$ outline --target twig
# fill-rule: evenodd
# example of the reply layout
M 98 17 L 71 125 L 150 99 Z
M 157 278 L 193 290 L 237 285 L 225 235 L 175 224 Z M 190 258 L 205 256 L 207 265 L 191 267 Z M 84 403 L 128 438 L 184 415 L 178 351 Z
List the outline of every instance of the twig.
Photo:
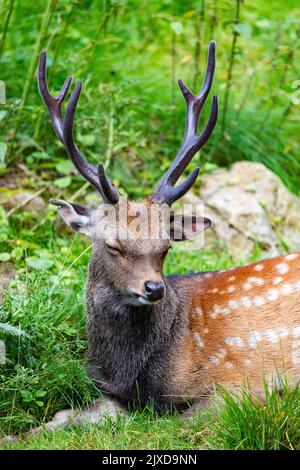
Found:
M 9 6 L 6 17 L 5 17 L 3 30 L 1 39 L 0 44 L 0 59 L 2 56 L 5 43 L 6 36 L 8 31 L 9 24 L 14 6 L 14 0 L 10 0 Z
M 194 75 L 193 86 L 194 90 L 197 90 L 198 79 L 200 74 L 200 66 L 201 46 L 202 38 L 204 34 L 204 30 L 205 10 L 205 0 L 202 0 L 201 5 L 201 7 L 199 11 L 198 21 L 196 25 L 196 29 L 197 37 L 195 52 L 195 71 Z
M 225 131 L 229 97 L 231 88 L 232 80 L 232 74 L 234 65 L 236 48 L 238 33 L 234 28 L 233 31 L 233 36 L 230 55 L 228 70 L 227 77 L 226 87 L 224 101 L 224 105 L 222 118 L 221 125 L 221 131 L 223 135 Z M 241 0 L 236 0 L 236 12 L 234 20 L 234 26 L 239 23 L 240 12 L 240 8 Z
M 9 211 L 8 212 L 6 216 L 9 217 L 18 210 L 26 205 L 37 197 L 41 194 L 47 189 L 45 188 L 43 188 L 41 189 L 32 195 L 31 195 L 26 199 L 16 206 L 14 207 Z
M 69 198 L 70 203 L 71 202 L 77 199 L 81 194 L 85 192 L 85 190 L 89 187 L 90 183 L 87 181 Z
M 217 18 L 218 20 L 217 13 L 217 0 L 214 0 L 213 5 L 213 11 L 210 26 L 210 38 L 213 39 L 214 39 L 214 34 L 215 28 L 217 25 Z
M 108 168 L 111 162 L 113 148 L 114 132 L 114 109 L 113 94 L 111 97 L 111 101 L 109 117 L 108 132 L 108 142 L 106 155 L 105 162 L 105 168 Z
M 16 123 L 15 127 L 13 131 L 12 140 L 14 140 L 17 134 L 18 128 L 20 121 L 21 115 L 26 104 L 31 86 L 32 84 L 38 55 L 40 51 L 42 41 L 45 35 L 51 20 L 54 11 L 56 7 L 57 0 L 48 0 L 45 11 L 43 15 L 39 32 L 35 43 L 34 50 L 25 82 L 24 89 L 23 89 L 21 105 L 20 105 L 16 119 Z

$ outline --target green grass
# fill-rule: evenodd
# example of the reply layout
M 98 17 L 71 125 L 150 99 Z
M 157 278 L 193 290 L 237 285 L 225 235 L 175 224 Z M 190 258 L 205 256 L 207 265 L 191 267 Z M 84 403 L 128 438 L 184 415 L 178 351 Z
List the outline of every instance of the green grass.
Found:
M 86 273 L 86 268 L 82 256 L 70 271 L 70 265 L 55 274 L 55 266 L 47 271 L 40 271 L 37 275 L 32 269 L 16 283 L 16 289 L 10 293 L 0 307 L 1 322 L 20 328 L 22 335 L 17 335 L 0 329 L 0 334 L 6 341 L 8 363 L 1 367 L 0 398 L 0 427 L 4 433 L 23 431 L 29 427 L 49 418 L 54 412 L 69 406 L 88 403 L 95 395 L 95 391 L 86 375 L 84 357 L 86 347 L 85 320 L 83 296 Z M 176 273 L 191 270 L 206 270 L 213 265 L 220 268 L 229 264 L 229 257 L 205 254 L 199 257 L 192 253 L 181 253 L 174 249 L 166 265 L 166 271 Z M 72 258 L 78 258 L 77 247 L 73 245 L 74 251 Z M 63 278 L 63 272 L 68 274 L 67 278 Z M 62 261 L 57 265 L 63 265 Z
M 0 368 L 0 424 L 1 434 L 20 433 L 49 420 L 55 412 L 68 407 L 84 406 L 98 395 L 86 372 L 84 354 L 86 349 L 85 318 L 83 303 L 83 292 L 86 273 L 86 259 L 84 255 L 70 268 L 68 277 L 62 279 L 54 264 L 52 268 L 37 274 L 32 269 L 15 284 L 19 289 L 8 294 L 1 307 L 1 321 L 18 328 L 22 334 L 2 330 L 1 337 L 6 341 L 8 362 Z M 291 390 L 286 386 L 282 398 L 274 391 L 267 392 L 267 403 L 262 404 L 253 399 L 246 390 L 240 398 L 223 391 L 223 404 L 219 405 L 218 414 L 198 414 L 193 421 L 183 421 L 178 415 L 158 417 L 151 409 L 132 412 L 128 421 L 121 417 L 115 422 L 107 418 L 101 425 L 46 433 L 33 439 L 24 439 L 15 445 L 7 444 L 2 448 L 33 449 L 193 449 L 199 448 L 252 449 L 274 449 L 299 448 L 299 441 L 300 389 Z M 202 270 L 224 268 L 232 264 L 225 252 L 182 252 L 175 248 L 170 253 L 166 266 L 166 273 L 183 273 L 190 270 Z M 78 250 L 84 251 L 83 246 L 74 242 L 69 256 L 74 260 L 66 264 L 65 271 L 79 255 Z M 63 265 L 62 260 L 57 260 L 58 265 Z
M 182 78 L 193 88 L 200 85 L 206 60 L 206 45 L 211 38 L 217 40 L 217 66 L 214 88 L 220 99 L 220 121 L 212 137 L 201 153 L 201 172 L 242 159 L 263 162 L 276 173 L 294 193 L 299 194 L 300 154 L 298 121 L 299 107 L 291 98 L 298 97 L 299 61 L 299 2 L 295 0 L 278 0 L 271 5 L 263 0 L 242 3 L 238 23 L 234 24 L 237 3 L 230 0 L 184 1 L 96 0 L 85 2 L 3 0 L 0 6 L 0 78 L 6 85 L 6 103 L 0 107 L 0 197 L 8 198 L 22 190 L 41 191 L 45 202 L 53 196 L 85 204 L 99 199 L 68 163 L 64 150 L 56 140 L 37 90 L 34 74 L 39 50 L 47 47 L 50 90 L 57 91 L 69 73 L 85 83 L 77 114 L 75 134 L 81 149 L 92 163 L 105 162 L 110 175 L 124 194 L 139 198 L 149 194 L 175 155 L 183 135 L 185 107 L 175 79 Z M 76 236 L 71 237 L 57 221 L 54 209 L 46 208 L 42 214 L 32 214 L 21 208 L 10 217 L 0 206 L 0 262 L 9 261 L 19 273 L 0 308 L 0 339 L 6 341 L 8 362 L 0 367 L 0 434 L 19 433 L 47 421 L 55 412 L 70 406 L 83 406 L 96 396 L 95 388 L 87 376 L 85 365 L 86 338 L 83 293 L 89 254 L 88 244 Z M 227 448 L 254 449 L 299 448 L 299 389 L 290 390 L 287 386 L 283 398 L 274 393 L 269 394 L 265 406 L 255 402 L 247 392 L 239 399 L 225 393 L 224 402 L 217 415 L 198 416 L 194 422 L 183 422 L 176 416 L 157 417 L 151 410 L 133 413 L 129 421 L 107 422 L 91 428 L 56 432 L 20 442 L 15 448 Z M 232 263 L 226 253 L 217 246 L 210 251 L 186 252 L 177 248 L 171 251 L 166 264 L 166 274 L 230 267 Z M 249 261 L 260 257 L 258 247 Z M 188 171 L 200 163 L 196 156 Z M 209 105 L 200 120 L 203 126 Z
M 272 384 L 267 384 L 266 380 L 262 379 L 264 383 L 265 399 L 264 403 L 258 400 L 251 394 L 251 390 L 246 385 L 239 397 L 225 390 L 221 393 L 222 401 L 217 408 L 218 415 L 212 422 L 210 428 L 212 433 L 208 440 L 210 444 L 222 449 L 257 450 L 268 450 L 300 449 L 300 388 L 299 384 L 294 388 L 289 387 L 288 380 L 284 379 L 282 382 L 282 390 L 280 394 Z
M 204 429 L 203 418 L 199 417 L 193 422 L 185 423 L 177 416 L 158 417 L 147 412 L 134 414 L 127 420 L 120 418 L 116 422 L 112 422 L 108 419 L 101 425 L 95 425 L 84 428 L 75 428 L 68 431 L 62 430 L 52 433 L 48 433 L 40 436 L 33 440 L 29 439 L 13 446 L 13 448 L 24 449 L 117 449 L 121 450 L 128 449 L 195 449 L 202 447 L 206 444 L 203 438 L 209 431 Z M 6 448 L 12 448 L 9 444 Z
M 34 74 L 39 50 L 47 47 L 49 60 L 49 79 L 51 91 L 59 90 L 67 74 L 84 81 L 85 87 L 80 101 L 76 123 L 76 136 L 81 148 L 92 162 L 104 161 L 118 186 L 131 196 L 140 197 L 151 190 L 176 153 L 183 136 L 185 107 L 175 79 L 182 77 L 191 87 L 199 88 L 205 67 L 207 45 L 210 39 L 217 40 L 217 70 L 213 89 L 220 97 L 220 118 L 216 130 L 201 154 L 201 165 L 203 170 L 214 165 L 225 165 L 243 159 L 263 162 L 277 173 L 296 194 L 299 190 L 300 164 L 300 149 L 298 141 L 298 107 L 293 95 L 297 98 L 299 73 L 299 3 L 294 0 L 277 0 L 272 6 L 263 0 L 241 3 L 239 22 L 234 25 L 236 0 L 206 0 L 199 39 L 198 30 L 201 2 L 194 0 L 180 2 L 173 0 L 161 0 L 154 2 L 135 0 L 95 0 L 88 2 L 37 1 L 33 3 L 5 0 L 1 3 L 0 44 L 1 78 L 7 85 L 7 102 L 0 112 L 0 133 L 8 151 L 0 150 L 0 172 L 15 171 L 17 163 L 25 163 L 29 172 L 23 176 L 32 181 L 39 174 L 45 186 L 49 185 L 58 192 L 64 187 L 80 189 L 82 179 L 77 175 L 70 178 L 72 168 L 60 165 L 66 156 L 50 128 L 50 122 L 38 93 Z M 200 121 L 202 127 L 210 109 L 208 104 Z M 235 49 L 232 45 L 233 34 L 237 35 Z M 200 159 L 196 157 L 192 165 L 196 166 Z

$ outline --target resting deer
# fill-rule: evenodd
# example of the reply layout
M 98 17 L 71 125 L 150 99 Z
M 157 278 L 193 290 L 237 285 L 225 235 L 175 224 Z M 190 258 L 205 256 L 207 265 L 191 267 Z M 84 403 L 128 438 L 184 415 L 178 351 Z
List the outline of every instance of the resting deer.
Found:
M 199 171 L 198 167 L 181 184 L 175 185 L 193 157 L 209 138 L 216 124 L 218 111 L 217 96 L 213 97 L 211 112 L 204 131 L 197 137 L 199 115 L 211 89 L 215 66 L 215 42 L 210 42 L 204 86 L 196 97 L 180 79 L 179 85 L 187 105 L 185 136 L 179 152 L 153 194 L 141 202 L 127 202 L 108 177 L 101 162 L 96 168 L 86 161 L 73 140 L 73 120 L 82 86 L 80 82 L 75 86 L 63 119 L 61 107 L 72 81 L 69 76 L 57 97 L 50 95 L 46 82 L 46 53 L 42 52 L 39 63 L 38 76 L 39 89 L 50 116 L 56 134 L 77 169 L 99 192 L 104 201 L 96 210 L 59 200 L 52 200 L 60 215 L 70 227 L 91 237 L 93 245 L 86 290 L 87 325 L 89 344 L 88 352 L 91 371 L 101 390 L 121 403 L 153 401 L 158 410 L 181 405 L 189 401 L 205 407 L 216 383 L 232 389 L 239 389 L 246 377 L 255 393 L 261 393 L 263 374 L 286 373 L 294 384 L 300 377 L 300 313 L 299 298 L 300 288 L 299 265 L 300 255 L 295 253 L 223 271 L 164 277 L 163 264 L 171 244 L 208 228 L 211 221 L 201 216 L 177 216 L 170 212 L 170 206 L 193 186 Z M 156 211 L 159 228 L 169 227 L 169 236 L 144 239 L 134 223 L 137 214 L 141 226 L 152 225 L 151 216 Z M 104 404 L 100 399 L 91 409 L 92 421 L 100 419 Z M 107 223 L 105 216 L 113 208 L 116 215 L 113 224 Z M 54 424 L 64 422 L 64 415 L 60 414 Z M 177 237 L 178 229 L 182 228 L 182 237 Z M 84 415 L 78 413 L 78 421 Z M 126 217 L 121 218 L 122 210 Z

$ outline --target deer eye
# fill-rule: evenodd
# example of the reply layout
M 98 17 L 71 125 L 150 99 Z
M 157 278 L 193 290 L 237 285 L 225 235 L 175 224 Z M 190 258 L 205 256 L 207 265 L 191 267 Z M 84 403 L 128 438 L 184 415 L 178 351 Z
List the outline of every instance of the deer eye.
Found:
M 106 243 L 106 247 L 109 252 L 114 255 L 122 254 L 122 251 L 117 247 Z

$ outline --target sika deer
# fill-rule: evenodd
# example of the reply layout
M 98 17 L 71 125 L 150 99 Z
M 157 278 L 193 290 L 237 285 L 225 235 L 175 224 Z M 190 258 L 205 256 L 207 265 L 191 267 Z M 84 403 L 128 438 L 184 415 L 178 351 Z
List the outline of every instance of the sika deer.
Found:
M 108 177 L 101 162 L 96 169 L 82 156 L 73 139 L 73 120 L 82 85 L 78 82 L 62 118 L 61 106 L 72 82 L 68 77 L 57 98 L 50 95 L 46 83 L 46 53 L 40 55 L 38 78 L 40 92 L 49 112 L 55 132 L 78 170 L 98 190 L 104 201 L 96 210 L 58 200 L 52 200 L 63 220 L 75 230 L 86 233 L 92 239 L 93 247 L 86 290 L 87 323 L 91 372 L 101 390 L 122 403 L 138 401 L 142 403 L 152 400 L 159 411 L 191 401 L 205 406 L 216 382 L 232 389 L 239 388 L 246 377 L 255 393 L 262 392 L 262 378 L 264 374 L 286 373 L 294 384 L 300 377 L 300 315 L 299 298 L 300 288 L 299 265 L 300 255 L 295 253 L 223 271 L 164 277 L 163 263 L 172 242 L 188 238 L 209 227 L 211 221 L 200 216 L 176 216 L 170 212 L 170 206 L 191 188 L 196 179 L 199 169 L 195 169 L 183 183 L 175 185 L 193 157 L 209 138 L 216 124 L 218 111 L 217 96 L 213 98 L 210 116 L 202 135 L 197 136 L 198 119 L 212 85 L 215 65 L 215 42 L 209 44 L 208 62 L 204 83 L 198 95 L 194 96 L 181 80 L 179 84 L 187 105 L 186 126 L 183 143 L 174 161 L 153 194 L 142 202 L 129 202 L 121 195 Z M 147 226 L 169 235 L 144 238 L 142 228 Z M 100 419 L 103 405 L 100 399 L 100 408 L 93 409 L 93 420 Z M 113 212 L 114 218 L 106 217 Z

